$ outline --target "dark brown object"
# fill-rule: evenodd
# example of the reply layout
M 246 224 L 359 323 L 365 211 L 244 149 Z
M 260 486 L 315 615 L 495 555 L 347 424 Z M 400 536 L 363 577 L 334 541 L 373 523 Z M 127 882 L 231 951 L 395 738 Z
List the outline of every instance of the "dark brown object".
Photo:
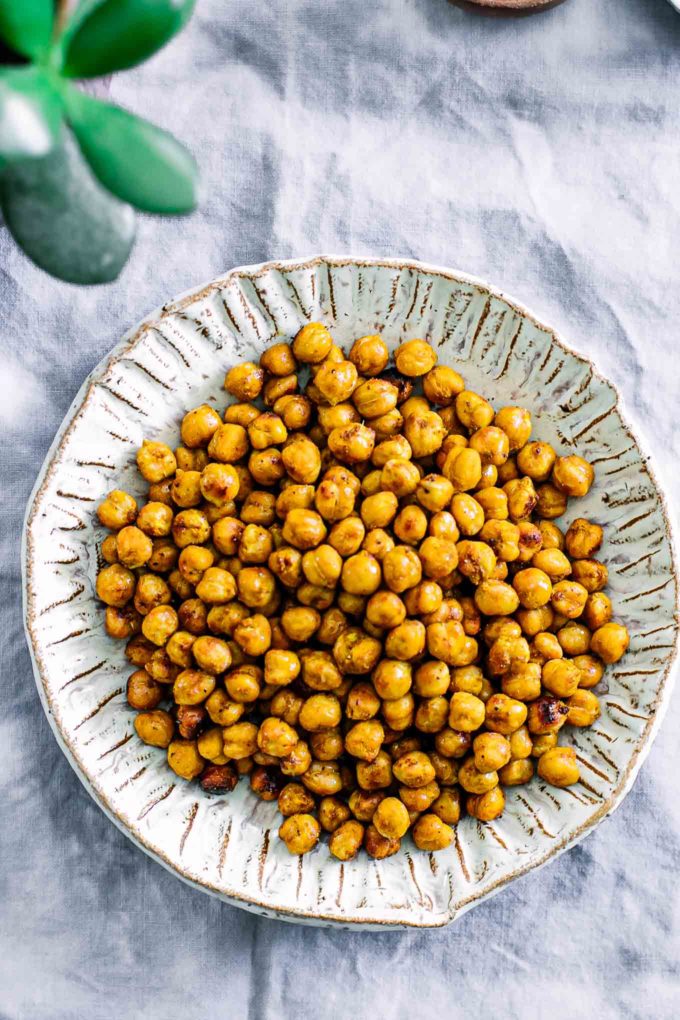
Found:
M 222 765 L 211 764 L 206 767 L 201 774 L 199 780 L 200 785 L 203 791 L 207 793 L 216 795 L 229 793 L 234 789 L 238 781 L 238 776 L 234 769 L 228 764 Z
M 199 705 L 182 705 L 176 707 L 174 715 L 176 719 L 179 733 L 182 738 L 189 739 L 195 739 L 207 726 L 209 719 L 208 714 L 205 708 Z

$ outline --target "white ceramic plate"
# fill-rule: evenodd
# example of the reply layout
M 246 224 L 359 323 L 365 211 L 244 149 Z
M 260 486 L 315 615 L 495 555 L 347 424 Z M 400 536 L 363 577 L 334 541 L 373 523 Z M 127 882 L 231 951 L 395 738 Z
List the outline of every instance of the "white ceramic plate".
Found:
M 27 513 L 23 551 L 26 625 L 38 689 L 55 734 L 83 783 L 111 819 L 145 851 L 191 884 L 248 909 L 291 920 L 371 926 L 440 926 L 515 878 L 551 859 L 581 838 L 621 802 L 646 755 L 669 698 L 677 635 L 677 588 L 669 520 L 655 478 L 622 412 L 617 392 L 594 369 L 523 308 L 477 279 L 411 261 L 317 257 L 238 269 L 160 308 L 128 335 L 86 381 L 73 404 L 42 468 Z M 622 662 L 607 670 L 602 716 L 593 728 L 568 734 L 580 759 L 583 782 L 562 792 L 539 782 L 510 790 L 503 818 L 486 825 L 467 818 L 457 827 L 455 846 L 437 855 L 418 853 L 406 841 L 403 852 L 379 863 L 365 857 L 343 864 L 331 858 L 324 843 L 304 858 L 292 858 L 277 840 L 277 805 L 259 802 L 243 782 L 232 796 L 212 799 L 177 778 L 167 767 L 164 752 L 143 745 L 135 735 L 123 692 L 130 669 L 121 644 L 104 636 L 101 607 L 93 597 L 98 545 L 104 536 L 93 515 L 97 504 L 113 486 L 143 495 L 133 457 L 144 436 L 174 443 L 184 410 L 205 401 L 224 407 L 224 370 L 240 360 L 255 359 L 274 336 L 290 337 L 308 320 L 324 320 L 342 346 L 363 334 L 380 331 L 391 347 L 412 336 L 428 337 L 443 362 L 456 366 L 469 384 L 499 404 L 521 402 L 532 410 L 537 435 L 564 451 L 579 450 L 596 466 L 596 483 L 587 498 L 576 502 L 564 517 L 591 516 L 606 527 L 602 557 L 608 564 L 615 612 L 632 631 L 631 650 Z

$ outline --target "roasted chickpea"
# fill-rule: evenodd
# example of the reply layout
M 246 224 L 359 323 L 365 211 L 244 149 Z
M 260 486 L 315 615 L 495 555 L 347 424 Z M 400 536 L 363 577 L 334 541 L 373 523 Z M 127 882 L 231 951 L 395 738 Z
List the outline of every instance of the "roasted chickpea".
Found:
M 394 776 L 398 782 L 410 788 L 418 788 L 432 782 L 435 777 L 435 770 L 427 754 L 418 750 L 404 755 L 394 762 L 392 769 Z
M 139 711 L 155 709 L 163 698 L 163 689 L 161 684 L 151 678 L 146 670 L 140 668 L 130 675 L 127 682 L 126 695 L 128 704 Z M 166 744 L 156 746 L 168 746 Z
M 572 580 L 582 585 L 586 590 L 590 594 L 600 591 L 605 587 L 608 581 L 608 568 L 602 563 L 593 559 L 584 559 L 580 560 L 574 560 L 572 564 Z
M 602 592 L 597 592 L 589 594 L 582 614 L 582 618 L 587 627 L 592 631 L 596 630 L 605 624 L 610 622 L 612 615 L 612 605 L 608 596 Z
M 591 641 L 591 651 L 598 656 L 607 664 L 612 664 L 619 661 L 628 648 L 630 643 L 629 633 L 626 627 L 614 622 L 609 622 L 598 628 L 593 634 Z
M 321 470 L 321 456 L 318 448 L 311 440 L 304 436 L 293 436 L 282 451 L 282 459 L 287 475 L 299 484 L 311 484 L 316 481 Z
M 191 640 L 191 651 L 197 666 L 203 671 L 215 675 L 222 673 L 231 666 L 232 656 L 228 644 L 223 640 L 210 636 L 201 636 L 194 639 L 192 635 L 187 634 L 186 638 Z
M 311 792 L 321 796 L 329 796 L 339 793 L 342 788 L 342 778 L 340 768 L 337 762 L 325 762 L 313 761 L 302 777 L 302 782 Z
M 360 721 L 350 728 L 345 736 L 345 750 L 354 757 L 369 762 L 375 760 L 379 752 L 384 738 L 384 730 L 382 724 L 377 720 L 372 719 L 364 721 Z
M 388 657 L 402 661 L 411 661 L 421 655 L 425 648 L 426 640 L 426 627 L 421 621 L 408 619 L 388 632 L 385 643 L 385 651 Z
M 251 401 L 256 399 L 261 393 L 264 383 L 264 371 L 258 366 L 251 362 L 243 362 L 234 366 L 227 372 L 224 383 L 224 388 L 239 401 Z
M 237 585 L 233 575 L 228 571 L 218 567 L 210 567 L 205 570 L 195 588 L 197 597 L 207 604 L 223 604 L 232 600 L 236 596 Z M 240 593 L 242 600 L 246 601 L 241 591 Z
M 556 548 L 544 548 L 535 553 L 531 560 L 532 566 L 544 572 L 554 584 L 563 580 L 571 574 L 572 570 L 572 564 L 564 553 L 560 550 Z
M 475 431 L 491 424 L 494 416 L 493 409 L 489 403 L 476 393 L 464 389 L 456 396 L 455 403 L 456 411 L 459 421 L 467 428 Z
M 279 829 L 279 836 L 285 844 L 289 852 L 294 855 L 302 855 L 311 851 L 316 845 L 319 839 L 320 831 L 319 822 L 309 813 L 298 813 L 288 816 Z
M 113 490 L 100 505 L 97 510 L 98 519 L 103 526 L 113 531 L 118 531 L 126 526 L 134 523 L 137 515 L 137 504 L 133 497 L 121 490 Z
M 579 781 L 580 776 L 574 748 L 562 747 L 556 747 L 545 752 L 539 757 L 537 769 L 539 776 L 551 785 L 561 787 L 572 785 Z
M 377 664 L 382 651 L 382 646 L 379 641 L 371 637 L 359 628 L 350 627 L 340 633 L 333 646 L 333 656 L 341 673 L 363 675 L 371 672 Z
M 180 511 L 175 517 L 172 526 L 172 535 L 175 545 L 181 549 L 190 545 L 200 545 L 207 541 L 211 532 L 211 527 L 205 514 L 200 509 L 188 509 Z
M 552 595 L 552 582 L 546 573 L 534 567 L 530 567 L 517 572 L 513 579 L 513 586 L 518 595 L 521 605 L 528 609 L 537 609 L 549 603 Z
M 457 544 L 458 562 L 457 567 L 461 574 L 470 579 L 472 583 L 478 586 L 492 577 L 497 562 L 496 557 L 491 547 L 484 542 L 470 541 L 462 541 Z
M 137 517 L 136 525 L 143 532 L 151 538 L 164 537 L 170 534 L 173 516 L 172 509 L 164 503 L 156 502 L 148 502 L 141 508 Z
M 479 538 L 491 547 L 497 559 L 507 562 L 512 562 L 519 557 L 519 548 L 520 532 L 517 525 L 507 520 L 487 520 L 479 534 Z
M 302 784 L 292 782 L 286 784 L 282 789 L 278 798 L 278 808 L 281 813 L 285 817 L 301 813 L 308 813 L 314 811 L 316 806 L 314 798 L 306 789 Z
M 520 450 L 526 445 L 531 434 L 532 425 L 530 412 L 523 408 L 510 406 L 499 409 L 494 418 L 494 425 L 506 433 L 509 439 L 510 453 L 515 453 Z
M 175 455 L 171 449 L 165 444 L 160 442 L 144 440 L 142 445 L 137 454 L 137 464 L 141 474 L 149 482 L 156 483 L 170 477 L 175 473 L 177 466 Z
M 519 598 L 514 588 L 504 582 L 495 580 L 485 580 L 476 588 L 474 598 L 477 608 L 485 615 L 510 615 L 519 607 Z
M 413 339 L 400 345 L 395 352 L 395 361 L 397 369 L 400 373 L 410 378 L 424 376 L 434 368 L 438 357 L 431 345 L 422 339 Z
M 271 375 L 278 376 L 284 376 L 295 373 L 297 369 L 297 363 L 292 351 L 290 344 L 284 342 L 280 342 L 270 346 L 260 357 L 260 367 Z
M 389 356 L 388 348 L 379 335 L 367 335 L 356 340 L 352 346 L 348 358 L 355 364 L 360 375 L 370 377 L 379 375 L 387 364 Z
M 293 354 L 298 361 L 313 364 L 318 364 L 324 360 L 330 352 L 333 345 L 332 335 L 323 324 L 315 322 L 304 325 L 297 334 L 292 345 Z
M 400 840 L 394 839 L 388 839 L 380 834 L 373 824 L 369 824 L 366 828 L 364 838 L 364 847 L 369 856 L 375 859 L 384 859 L 397 853 L 400 848 Z
M 135 575 L 128 568 L 117 563 L 113 563 L 100 571 L 97 577 L 96 586 L 97 597 L 108 606 L 120 609 L 127 604 L 134 595 L 136 582 Z
M 583 518 L 576 518 L 569 527 L 565 536 L 565 540 L 567 551 L 570 557 L 578 560 L 591 558 L 600 547 L 603 540 L 603 531 L 601 527 Z
M 453 402 L 456 396 L 464 390 L 464 382 L 462 377 L 452 368 L 448 366 L 435 366 L 429 370 L 423 379 L 423 388 L 425 396 L 434 404 L 441 406 L 448 406 Z
M 312 510 L 297 508 L 289 511 L 285 519 L 282 532 L 284 541 L 298 549 L 306 550 L 314 548 L 324 541 L 327 534 L 327 530 L 322 518 L 318 513 Z
M 542 684 L 547 691 L 561 698 L 566 698 L 572 695 L 579 686 L 580 676 L 580 671 L 570 660 L 562 658 L 549 660 L 544 664 L 542 671 Z
M 348 861 L 354 858 L 360 849 L 364 838 L 364 828 L 359 821 L 349 820 L 344 822 L 334 829 L 329 840 L 329 852 L 340 861 Z
M 483 794 L 470 796 L 466 799 L 466 808 L 471 817 L 478 819 L 480 821 L 492 821 L 501 815 L 505 806 L 505 797 L 500 785 Z
M 542 735 L 556 732 L 563 726 L 566 721 L 568 709 L 564 702 L 551 695 L 543 695 L 529 705 L 527 717 L 527 728 L 532 735 Z
M 504 694 L 494 694 L 487 700 L 485 708 L 486 715 L 485 724 L 487 729 L 493 732 L 508 736 L 521 727 L 527 718 L 528 710 L 525 704 Z
M 551 597 L 551 605 L 555 612 L 569 619 L 577 618 L 582 614 L 588 597 L 588 590 L 577 582 L 564 580 L 554 585 Z
M 550 520 L 560 517 L 565 511 L 567 507 L 567 496 L 559 489 L 549 483 L 545 483 L 538 486 L 536 492 L 538 499 L 536 506 L 536 512 L 539 517 Z
M 517 454 L 517 466 L 521 472 L 535 482 L 544 482 L 549 478 L 556 459 L 556 454 L 553 448 L 549 444 L 542 442 L 529 442 L 520 449 Z

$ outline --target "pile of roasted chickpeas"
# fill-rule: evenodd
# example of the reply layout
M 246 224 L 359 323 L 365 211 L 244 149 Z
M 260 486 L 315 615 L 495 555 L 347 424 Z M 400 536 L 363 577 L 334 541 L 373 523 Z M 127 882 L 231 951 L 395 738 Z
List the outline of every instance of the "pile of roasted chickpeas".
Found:
M 388 348 L 379 335 L 360 337 L 345 356 L 323 324 L 310 322 L 290 343 L 274 343 L 255 363 L 240 363 L 226 373 L 225 388 L 234 399 L 222 416 L 207 403 L 185 414 L 179 448 L 146 440 L 136 456 L 139 469 L 150 489 L 143 507 L 124 491 L 113 490 L 98 508 L 99 521 L 113 533 L 104 540 L 96 593 L 106 605 L 107 634 L 127 641 L 127 657 L 135 668 L 126 686 L 138 736 L 146 743 L 166 750 L 170 769 L 210 794 L 226 794 L 244 774 L 261 799 L 277 802 L 284 820 L 278 833 L 292 854 L 309 852 L 325 830 L 333 856 L 348 861 L 363 847 L 374 859 L 394 855 L 409 830 L 417 848 L 432 852 L 449 846 L 462 811 L 483 822 L 499 818 L 505 806 L 505 788 L 528 783 L 534 775 L 559 788 L 579 781 L 574 748 L 557 745 L 561 726 L 589 727 L 601 713 L 595 689 L 607 664 L 619 661 L 630 643 L 626 626 L 612 621 L 606 566 L 595 558 L 604 537 L 600 525 L 577 517 L 564 533 L 553 521 L 592 486 L 594 469 L 578 455 L 558 456 L 549 443 L 531 440 L 531 415 L 520 406 L 495 409 L 419 338 L 401 344 L 390 368 Z

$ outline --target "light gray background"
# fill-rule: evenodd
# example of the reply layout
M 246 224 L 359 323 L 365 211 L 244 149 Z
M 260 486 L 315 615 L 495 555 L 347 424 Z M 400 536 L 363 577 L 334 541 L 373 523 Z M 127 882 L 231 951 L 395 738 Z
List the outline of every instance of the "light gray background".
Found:
M 632 793 L 617 813 L 575 850 L 476 909 L 447 931 L 365 934 L 310 929 L 257 918 L 190 890 L 131 845 L 89 799 L 57 747 L 38 703 L 21 625 L 18 551 L 24 506 L 50 441 L 84 377 L 128 327 L 167 298 L 238 264 L 316 252 L 414 256 L 483 276 L 525 302 L 597 362 L 622 389 L 633 415 L 653 444 L 672 498 L 680 496 L 678 239 L 680 234 L 680 18 L 664 0 L 571 0 L 541 15 L 510 20 L 476 16 L 440 0 L 202 0 L 186 32 L 147 65 L 112 79 L 111 98 L 169 128 L 190 145 L 203 169 L 204 195 L 199 213 L 183 221 L 143 220 L 132 258 L 117 284 L 86 290 L 54 282 L 29 264 L 1 230 L 0 653 L 2 657 L 0 731 L 0 1014 L 3 1020 L 171 1020 L 302 1018 L 459 1018 L 481 1010 L 487 1018 L 672 1018 L 680 1014 L 680 806 L 679 695 Z

